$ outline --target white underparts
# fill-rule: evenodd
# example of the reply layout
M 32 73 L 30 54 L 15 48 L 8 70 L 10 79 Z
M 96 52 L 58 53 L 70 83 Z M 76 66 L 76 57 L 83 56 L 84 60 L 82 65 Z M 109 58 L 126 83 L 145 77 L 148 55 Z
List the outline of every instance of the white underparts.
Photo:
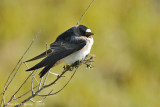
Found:
M 89 54 L 94 41 L 93 42 L 93 38 L 86 38 L 87 42 L 87 44 L 80 50 L 74 53 L 73 53 L 70 55 L 62 59 L 60 62 L 63 62 L 67 64 L 71 64 L 77 61 L 83 60 L 86 56 L 87 55 Z

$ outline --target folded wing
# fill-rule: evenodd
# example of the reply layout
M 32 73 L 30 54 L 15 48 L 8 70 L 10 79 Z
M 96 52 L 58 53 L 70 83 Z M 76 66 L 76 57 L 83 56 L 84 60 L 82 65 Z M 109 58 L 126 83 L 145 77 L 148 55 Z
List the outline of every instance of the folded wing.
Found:
M 48 50 L 33 58 L 29 60 L 25 61 L 26 62 L 34 61 L 35 60 L 48 56 L 52 51 L 53 50 L 49 49 Z
M 52 66 L 53 67 L 56 62 L 61 59 L 81 49 L 86 45 L 86 41 L 84 40 L 78 40 L 80 41 L 73 42 L 71 43 L 59 41 L 55 42 L 50 45 L 51 50 L 53 50 L 48 56 L 39 63 L 31 68 L 25 71 L 29 71 L 37 69 L 44 67 L 48 67 L 43 69 L 46 69 L 45 72 L 49 70 Z M 44 72 L 43 70 L 42 71 Z

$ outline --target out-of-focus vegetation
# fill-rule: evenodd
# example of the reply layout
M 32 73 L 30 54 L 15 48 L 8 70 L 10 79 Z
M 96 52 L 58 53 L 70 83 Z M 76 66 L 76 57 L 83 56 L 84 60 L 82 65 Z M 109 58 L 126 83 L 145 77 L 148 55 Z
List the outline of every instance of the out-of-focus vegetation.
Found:
M 96 0 L 82 20 L 81 23 L 89 27 L 95 35 L 94 38 L 94 44 L 91 53 L 96 54 L 96 62 L 94 63 L 95 67 L 90 71 L 83 66 L 79 69 L 71 83 L 60 93 L 54 96 L 49 97 L 43 104 L 43 106 L 62 107 L 160 107 L 160 4 L 159 0 Z M 5 82 L 9 74 L 22 54 L 23 53 L 38 30 L 42 27 L 41 33 L 25 58 L 26 60 L 40 53 L 45 50 L 45 44 L 49 44 L 53 42 L 58 35 L 69 28 L 75 25 L 84 11 L 91 1 L 89 0 L 14 0 L 0 0 L 0 91 L 2 91 Z M 18 85 L 21 81 L 28 72 L 22 71 L 21 71 L 23 75 L 18 75 L 16 81 Z M 62 64 L 52 69 L 52 72 L 61 72 L 63 64 Z M 11 92 L 18 87 L 15 83 L 10 92 Z M 28 63 L 31 67 L 39 61 L 30 63 Z

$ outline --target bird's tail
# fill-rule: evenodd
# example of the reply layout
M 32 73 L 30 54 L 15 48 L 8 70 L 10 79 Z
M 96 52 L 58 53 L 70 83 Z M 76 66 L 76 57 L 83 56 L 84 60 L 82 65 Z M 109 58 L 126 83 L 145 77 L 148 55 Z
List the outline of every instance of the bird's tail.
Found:
M 49 55 L 52 51 L 53 50 L 49 49 L 48 50 L 33 58 L 29 60 L 28 60 L 24 62 L 28 62 L 36 60 L 44 57 Z
M 39 74 L 40 78 L 42 78 L 48 71 L 49 73 L 49 71 L 53 66 L 54 65 L 49 65 L 45 67 Z

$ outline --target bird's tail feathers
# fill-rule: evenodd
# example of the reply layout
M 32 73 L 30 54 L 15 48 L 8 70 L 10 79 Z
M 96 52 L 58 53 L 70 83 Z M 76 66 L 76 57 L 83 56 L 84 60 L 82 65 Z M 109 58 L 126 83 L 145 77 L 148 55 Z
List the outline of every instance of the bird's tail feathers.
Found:
M 49 55 L 52 51 L 53 50 L 49 49 L 48 50 L 33 58 L 29 60 L 28 60 L 24 62 L 28 62 L 36 60 L 44 57 Z
M 54 65 L 49 65 L 45 67 L 39 74 L 40 78 L 42 78 L 53 66 Z

